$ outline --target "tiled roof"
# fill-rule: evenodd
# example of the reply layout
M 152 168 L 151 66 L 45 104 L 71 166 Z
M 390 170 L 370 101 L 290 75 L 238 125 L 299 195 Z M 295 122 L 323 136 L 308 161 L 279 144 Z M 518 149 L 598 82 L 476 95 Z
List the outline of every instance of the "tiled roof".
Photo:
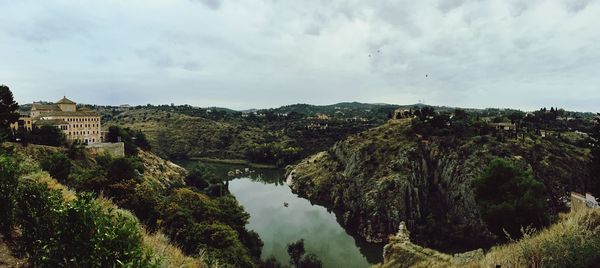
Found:
M 52 111 L 54 112 L 41 113 L 40 118 L 46 117 L 59 116 L 80 117 L 95 117 L 99 116 L 99 114 L 95 112 L 91 111 Z
M 60 100 L 55 103 L 58 104 L 76 104 L 76 103 L 66 98 L 66 96 L 65 96 Z
M 63 125 L 68 125 L 69 123 L 63 120 L 57 119 L 51 119 L 49 120 L 37 120 L 35 123 L 35 125 L 46 125 L 50 126 Z
M 56 111 L 60 111 L 60 108 L 55 104 L 47 104 L 33 103 L 32 105 L 32 109 L 39 110 L 47 110 Z

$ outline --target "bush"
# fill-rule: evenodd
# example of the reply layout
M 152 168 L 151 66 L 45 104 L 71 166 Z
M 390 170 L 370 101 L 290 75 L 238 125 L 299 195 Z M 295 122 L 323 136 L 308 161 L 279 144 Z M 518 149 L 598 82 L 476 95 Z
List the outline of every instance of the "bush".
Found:
M 216 183 L 216 182 L 220 183 L 220 181 L 214 173 L 214 169 L 207 165 L 202 163 L 196 163 L 188 169 L 189 172 L 186 178 L 186 182 L 190 185 L 195 187 L 200 190 L 207 188 L 211 183 Z
M 54 178 L 61 182 L 65 182 L 68 178 L 71 171 L 71 166 L 72 168 L 71 162 L 67 156 L 61 153 L 55 152 L 45 157 L 41 162 L 41 168 L 46 171 Z
M 487 224 L 491 231 L 500 237 L 504 237 L 504 230 L 513 237 L 519 237 L 521 234 L 520 228 L 530 226 L 536 228 L 548 224 L 548 217 L 546 214 L 546 195 L 544 192 L 543 184 L 534 179 L 531 170 L 527 170 L 519 167 L 514 163 L 504 159 L 498 158 L 492 160 L 482 176 L 475 180 L 475 195 L 481 211 L 482 217 Z
M 110 162 L 107 173 L 108 179 L 114 182 L 119 182 L 127 180 L 135 179 L 136 177 L 135 169 L 133 163 L 129 159 L 125 158 L 116 158 Z
M 117 266 L 134 267 L 157 267 L 159 263 L 152 257 L 151 253 L 142 246 L 142 236 L 136 222 L 120 214 L 112 215 L 111 211 L 105 212 L 99 204 L 94 201 L 90 195 L 78 195 L 76 200 L 69 202 L 64 202 L 60 190 L 49 190 L 46 185 L 31 181 L 24 181 L 19 188 L 19 222 L 23 231 L 22 244 L 24 250 L 30 254 L 29 259 L 34 266 L 43 266 L 56 267 L 60 266 L 75 267 L 113 267 Z
M 287 245 L 287 250 L 290 257 L 290 263 L 298 268 L 322 268 L 322 262 L 318 259 L 316 255 L 309 253 L 307 255 L 304 246 L 304 241 L 305 240 L 301 239 L 297 241 Z
M 0 154 L 0 232 L 6 237 L 11 238 L 11 235 L 14 224 L 14 213 L 16 193 L 18 183 L 18 179 L 16 175 L 16 163 L 10 158 Z

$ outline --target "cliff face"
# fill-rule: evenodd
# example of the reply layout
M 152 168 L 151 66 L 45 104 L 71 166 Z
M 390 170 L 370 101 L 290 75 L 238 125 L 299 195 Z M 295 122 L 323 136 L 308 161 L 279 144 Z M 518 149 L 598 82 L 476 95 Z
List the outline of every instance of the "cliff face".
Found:
M 572 190 L 581 190 L 588 174 L 581 169 L 585 164 L 585 151 L 560 143 L 539 139 L 511 140 L 501 143 L 489 136 L 480 136 L 461 139 L 437 138 L 422 140 L 408 133 L 409 121 L 386 124 L 339 142 L 328 151 L 315 154 L 288 170 L 292 189 L 301 195 L 343 211 L 342 222 L 370 241 L 377 242 L 387 241 L 388 235 L 395 233 L 400 222 L 405 221 L 412 234 L 413 241 L 420 245 L 448 250 L 465 250 L 493 244 L 495 238 L 487 229 L 479 214 L 472 185 L 474 179 L 480 175 L 494 157 L 510 157 L 531 167 L 537 179 L 544 183 L 550 201 L 549 214 L 565 208 L 564 197 Z

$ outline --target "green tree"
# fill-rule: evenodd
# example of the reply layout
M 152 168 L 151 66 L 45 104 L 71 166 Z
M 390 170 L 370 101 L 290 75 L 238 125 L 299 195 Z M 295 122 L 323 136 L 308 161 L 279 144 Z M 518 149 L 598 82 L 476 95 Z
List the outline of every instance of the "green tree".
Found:
M 299 267 L 300 264 L 303 256 L 306 252 L 304 246 L 304 239 L 300 239 L 300 240 L 291 243 L 287 245 L 287 250 L 290 257 L 290 261 L 294 266 Z
M 56 127 L 52 126 L 43 126 L 39 127 L 34 127 L 31 131 L 30 137 L 30 141 L 35 144 L 45 145 L 58 147 L 66 144 L 66 138 L 64 134 L 61 130 Z
M 504 230 L 513 237 L 520 237 L 521 233 L 520 229 L 527 226 L 538 227 L 542 226 L 548 223 L 548 217 L 546 214 L 546 197 L 543 184 L 534 179 L 531 171 L 523 167 L 519 167 L 511 161 L 500 158 L 497 158 L 491 161 L 489 165 L 481 176 L 475 180 L 475 191 L 476 199 L 479 205 L 483 220 L 486 222 L 491 231 L 500 237 L 504 237 Z
M 18 182 L 16 174 L 16 163 L 10 158 L 8 156 L 0 155 L 0 232 L 6 237 L 10 238 L 14 224 L 14 212 L 16 199 L 16 193 Z
M 302 268 L 320 268 L 322 267 L 322 263 L 317 257 L 315 254 L 306 254 L 301 261 L 299 267 Z
M 55 152 L 45 157 L 41 162 L 41 168 L 46 171 L 54 178 L 61 182 L 65 182 L 68 178 L 69 174 L 70 174 L 72 165 L 71 162 L 67 156 L 59 152 Z
M 188 169 L 188 174 L 186 178 L 186 182 L 190 185 L 202 190 L 208 187 L 212 183 L 220 182 L 215 174 L 214 169 L 207 165 L 202 163 L 196 163 Z
M 591 168 L 592 180 L 590 184 L 590 192 L 596 196 L 600 196 L 600 114 L 595 118 L 595 123 L 592 132 L 591 136 L 592 140 L 592 147 L 590 155 L 591 157 Z
M 19 120 L 19 114 L 16 112 L 18 108 L 18 104 L 14 100 L 13 95 L 8 86 L 4 85 L 0 85 L 0 140 L 6 140 L 10 135 L 10 124 L 11 124 Z
M 117 158 L 111 161 L 109 165 L 107 174 L 109 179 L 114 182 L 118 182 L 128 180 L 135 179 L 136 177 L 135 169 L 133 163 L 129 159 L 121 157 L 122 158 Z

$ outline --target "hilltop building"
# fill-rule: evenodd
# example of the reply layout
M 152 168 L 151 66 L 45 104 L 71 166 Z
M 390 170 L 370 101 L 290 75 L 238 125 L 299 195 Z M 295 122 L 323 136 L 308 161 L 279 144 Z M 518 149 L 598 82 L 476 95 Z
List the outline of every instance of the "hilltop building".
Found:
M 412 118 L 413 116 L 412 110 L 408 109 L 400 108 L 394 111 L 392 117 L 393 120 L 397 120 L 409 118 Z
M 30 130 L 35 126 L 53 126 L 63 131 L 68 140 L 73 141 L 78 141 L 85 144 L 99 143 L 102 141 L 101 136 L 101 123 L 99 114 L 86 108 L 82 108 L 78 109 L 76 103 L 64 97 L 54 104 L 33 103 L 33 104 L 28 116 L 23 116 L 15 123 L 10 126 L 15 130 L 22 128 Z
M 517 129 L 517 128 L 516 124 L 512 123 L 490 123 L 489 126 L 497 130 L 512 131 L 516 131 Z

